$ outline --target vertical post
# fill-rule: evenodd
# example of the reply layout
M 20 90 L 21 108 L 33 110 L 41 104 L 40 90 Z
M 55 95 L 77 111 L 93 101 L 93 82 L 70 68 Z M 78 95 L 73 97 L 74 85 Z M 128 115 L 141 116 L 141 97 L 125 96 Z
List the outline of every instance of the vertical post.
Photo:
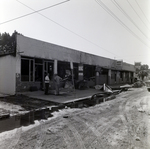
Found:
M 95 81 L 96 85 L 99 85 L 99 73 L 100 72 L 96 71 L 96 83 Z
M 109 69 L 108 72 L 108 83 L 110 86 L 111 82 L 111 69 Z
M 74 77 L 73 68 L 73 62 L 70 62 L 70 66 L 72 75 L 72 81 L 74 89 L 75 89 L 74 81 Z
M 57 71 L 57 65 L 58 61 L 56 60 L 54 60 L 54 74 L 55 74 L 59 73 Z
M 43 72 L 42 85 L 42 91 L 45 87 L 45 69 L 46 71 L 45 67 L 45 63 L 46 63 L 43 59 Z M 35 74 L 35 73 L 34 72 L 34 74 Z
M 78 69 L 78 78 L 79 80 L 83 80 L 83 64 L 79 64 Z
M 33 59 L 33 82 L 35 82 L 35 59 Z
M 116 82 L 119 83 L 120 83 L 120 73 L 121 72 L 117 71 L 117 77 Z
M 29 83 L 31 80 L 31 60 L 29 60 Z
M 124 84 L 126 80 L 125 79 L 125 72 L 123 72 L 123 82 Z
M 131 82 L 131 73 L 129 71 L 129 80 L 128 80 L 130 84 Z

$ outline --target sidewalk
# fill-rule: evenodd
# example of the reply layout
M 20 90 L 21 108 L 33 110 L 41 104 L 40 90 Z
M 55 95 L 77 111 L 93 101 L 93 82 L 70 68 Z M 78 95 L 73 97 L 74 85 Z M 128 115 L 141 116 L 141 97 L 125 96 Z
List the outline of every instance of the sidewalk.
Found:
M 98 93 L 102 92 L 95 89 L 93 89 L 89 88 L 91 89 L 80 90 L 76 90 L 72 92 L 68 92 L 61 90 L 59 95 L 57 96 L 53 94 L 46 95 L 45 96 L 44 91 L 40 91 L 39 89 L 39 91 L 29 92 L 21 92 L 17 94 L 21 94 L 29 97 L 43 100 L 48 101 L 50 101 L 56 103 L 66 103 L 73 102 L 89 98 L 91 98 L 92 95 Z
M 61 104 L 69 103 L 82 100 L 91 98 L 91 96 L 97 93 L 100 93 L 104 91 L 93 89 L 95 88 L 87 88 L 89 89 L 80 90 L 78 89 L 72 91 L 74 92 L 67 92 L 67 90 L 65 89 L 60 89 L 60 93 L 59 96 L 54 95 L 54 90 L 52 91 L 50 90 L 48 95 L 45 95 L 43 90 L 42 92 L 41 90 L 30 92 L 32 91 L 24 92 L 20 92 L 16 94 L 21 94 L 32 98 L 39 99 L 46 101 L 48 101 Z M 110 85 L 111 88 L 115 90 L 118 90 L 120 87 L 120 85 Z

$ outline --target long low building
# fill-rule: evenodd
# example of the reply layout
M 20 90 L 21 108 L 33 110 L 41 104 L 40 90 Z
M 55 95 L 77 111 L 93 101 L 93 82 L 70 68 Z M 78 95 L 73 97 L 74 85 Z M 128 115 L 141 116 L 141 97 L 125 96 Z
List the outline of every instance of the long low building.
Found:
M 36 86 L 39 90 L 44 83 L 45 72 L 49 72 L 51 80 L 53 75 L 57 73 L 60 77 L 65 78 L 66 73 L 73 72 L 74 80 L 80 80 L 87 79 L 90 86 L 105 83 L 111 85 L 115 84 L 132 83 L 135 70 L 134 65 L 128 64 L 124 62 L 98 56 L 68 48 L 49 43 L 41 41 L 20 35 L 16 35 L 16 47 L 13 54 L 11 50 L 11 52 L 5 53 L 0 53 L 0 93 L 10 94 L 11 95 L 16 94 L 16 92 L 25 91 L 29 90 L 30 86 Z

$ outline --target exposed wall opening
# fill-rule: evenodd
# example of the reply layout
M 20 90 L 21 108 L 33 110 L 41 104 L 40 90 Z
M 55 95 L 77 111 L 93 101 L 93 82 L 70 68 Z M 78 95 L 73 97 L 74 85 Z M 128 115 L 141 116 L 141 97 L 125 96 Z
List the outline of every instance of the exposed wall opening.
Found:
M 111 79 L 115 81 L 116 83 L 117 72 L 113 70 L 111 72 Z
M 95 79 L 95 72 L 96 66 L 90 65 L 89 65 L 84 64 L 83 71 L 84 79 L 88 79 L 87 80 L 94 77 Z
M 54 73 L 54 62 L 52 61 L 44 61 L 44 77 L 48 71 L 50 79 L 51 80 L 52 80 Z
M 123 72 L 121 70 L 120 74 L 120 78 L 122 82 L 123 80 Z
M 41 59 L 25 57 L 22 57 L 21 60 L 21 81 L 36 82 L 41 82 L 43 77 L 43 60 Z
M 35 59 L 35 82 L 42 82 L 43 78 L 43 60 L 41 59 Z
M 129 81 L 129 72 L 125 72 L 125 75 L 126 81 Z
M 135 73 L 131 72 L 131 83 L 135 82 L 134 81 L 134 74 Z
M 102 68 L 101 68 L 99 72 L 100 76 L 99 77 L 99 83 L 102 84 L 106 83 L 107 85 L 108 81 L 108 69 Z
M 28 82 L 33 81 L 33 76 L 34 78 L 33 73 L 33 59 L 22 58 L 21 61 L 21 81 L 30 81 Z
M 106 69 L 102 68 L 101 73 L 103 75 L 108 75 L 108 69 Z
M 58 68 L 57 66 L 58 70 L 58 74 L 61 78 L 65 78 L 66 72 L 67 71 L 69 70 L 71 72 L 70 64 L 71 63 L 67 62 L 58 61 Z
M 78 80 L 78 63 L 73 63 L 73 69 L 74 79 L 77 80 Z

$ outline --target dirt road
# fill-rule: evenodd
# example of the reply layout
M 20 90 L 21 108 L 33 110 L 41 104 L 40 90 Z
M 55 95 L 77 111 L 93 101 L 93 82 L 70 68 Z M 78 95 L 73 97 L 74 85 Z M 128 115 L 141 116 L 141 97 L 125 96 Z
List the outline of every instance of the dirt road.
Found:
M 146 88 L 140 88 L 136 89 L 131 89 L 130 91 L 119 94 L 116 99 L 91 107 L 87 108 L 79 109 L 68 109 L 60 112 L 60 116 L 47 121 L 41 121 L 41 125 L 39 125 L 31 129 L 25 131 L 21 128 L 17 129 L 14 135 L 0 139 L 1 148 L 4 149 L 12 148 L 17 149 L 74 149 L 150 149 L 150 92 L 147 91 Z

